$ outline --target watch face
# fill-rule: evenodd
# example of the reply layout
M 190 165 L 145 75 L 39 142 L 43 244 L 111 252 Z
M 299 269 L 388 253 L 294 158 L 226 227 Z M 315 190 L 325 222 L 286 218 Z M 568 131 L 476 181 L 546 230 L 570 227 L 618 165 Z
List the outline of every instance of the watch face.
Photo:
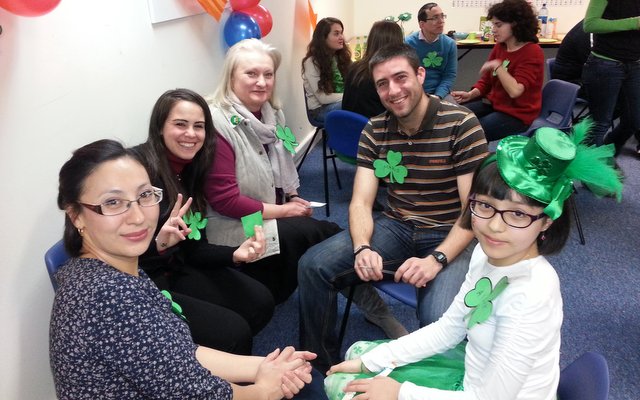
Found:
M 432 254 L 437 261 L 445 266 L 447 263 L 447 259 L 445 255 L 441 252 L 436 251 L 432 253 Z

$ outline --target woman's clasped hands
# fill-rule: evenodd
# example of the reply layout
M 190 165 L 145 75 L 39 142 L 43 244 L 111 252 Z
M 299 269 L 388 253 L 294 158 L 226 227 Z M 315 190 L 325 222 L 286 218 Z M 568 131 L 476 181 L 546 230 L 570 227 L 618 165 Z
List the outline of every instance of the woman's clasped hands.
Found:
M 267 399 L 271 400 L 275 400 L 283 398 L 291 399 L 294 395 L 298 394 L 303 387 L 311 382 L 312 378 L 311 374 L 312 368 L 309 361 L 316 358 L 316 354 L 305 351 L 295 351 L 294 347 L 289 346 L 283 350 L 277 349 L 265 357 L 265 358 L 259 366 L 256 376 L 255 385 L 263 388 Z

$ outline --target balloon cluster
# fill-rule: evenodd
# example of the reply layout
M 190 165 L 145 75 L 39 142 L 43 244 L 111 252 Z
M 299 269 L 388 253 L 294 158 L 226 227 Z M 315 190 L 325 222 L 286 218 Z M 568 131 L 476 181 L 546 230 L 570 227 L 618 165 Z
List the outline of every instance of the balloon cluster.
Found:
M 230 4 L 233 11 L 227 20 L 224 27 L 224 38 L 227 45 L 232 46 L 236 43 L 244 39 L 253 38 L 259 39 L 267 35 L 271 30 L 273 23 L 271 14 L 265 7 L 259 4 L 260 0 L 230 0 Z
M 20 16 L 34 17 L 43 15 L 51 11 L 59 4 L 61 0 L 0 0 L 0 7 L 10 12 Z

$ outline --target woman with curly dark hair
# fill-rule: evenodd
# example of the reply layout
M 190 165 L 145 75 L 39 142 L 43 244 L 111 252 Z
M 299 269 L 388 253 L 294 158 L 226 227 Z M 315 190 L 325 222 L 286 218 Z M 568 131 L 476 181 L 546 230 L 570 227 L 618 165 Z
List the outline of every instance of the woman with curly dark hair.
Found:
M 473 86 L 470 91 L 455 91 L 451 93 L 457 102 L 466 106 L 476 114 L 483 128 L 488 142 L 499 139 L 507 135 L 525 131 L 539 114 L 542 102 L 542 87 L 544 79 L 544 55 L 536 36 L 538 28 L 536 15 L 530 4 L 523 0 L 505 0 L 490 7 L 487 16 L 493 25 L 492 30 L 496 43 L 488 59 L 480 69 L 481 78 Z
M 343 33 L 344 29 L 342 22 L 336 18 L 328 17 L 318 21 L 306 54 L 302 61 L 302 74 L 309 119 L 323 125 L 325 115 L 330 111 L 341 108 L 342 97 L 344 89 L 344 78 L 351 63 L 351 54 L 349 49 L 345 44 Z

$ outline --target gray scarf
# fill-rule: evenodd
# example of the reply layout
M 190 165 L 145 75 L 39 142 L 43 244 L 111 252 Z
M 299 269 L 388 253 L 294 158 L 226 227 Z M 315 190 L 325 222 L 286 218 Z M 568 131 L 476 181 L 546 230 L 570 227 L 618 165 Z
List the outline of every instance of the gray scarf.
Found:
M 230 99 L 235 110 L 237 112 L 247 120 L 262 144 L 266 146 L 268 151 L 268 155 L 274 178 L 275 187 L 282 188 L 285 194 L 295 192 L 300 185 L 297 170 L 294 163 L 292 155 L 283 145 L 282 141 L 278 139 L 275 133 L 276 129 L 276 112 L 269 102 L 265 102 L 261 108 L 262 121 L 258 120 L 253 113 L 246 108 L 240 101 L 234 93 L 230 93 Z

